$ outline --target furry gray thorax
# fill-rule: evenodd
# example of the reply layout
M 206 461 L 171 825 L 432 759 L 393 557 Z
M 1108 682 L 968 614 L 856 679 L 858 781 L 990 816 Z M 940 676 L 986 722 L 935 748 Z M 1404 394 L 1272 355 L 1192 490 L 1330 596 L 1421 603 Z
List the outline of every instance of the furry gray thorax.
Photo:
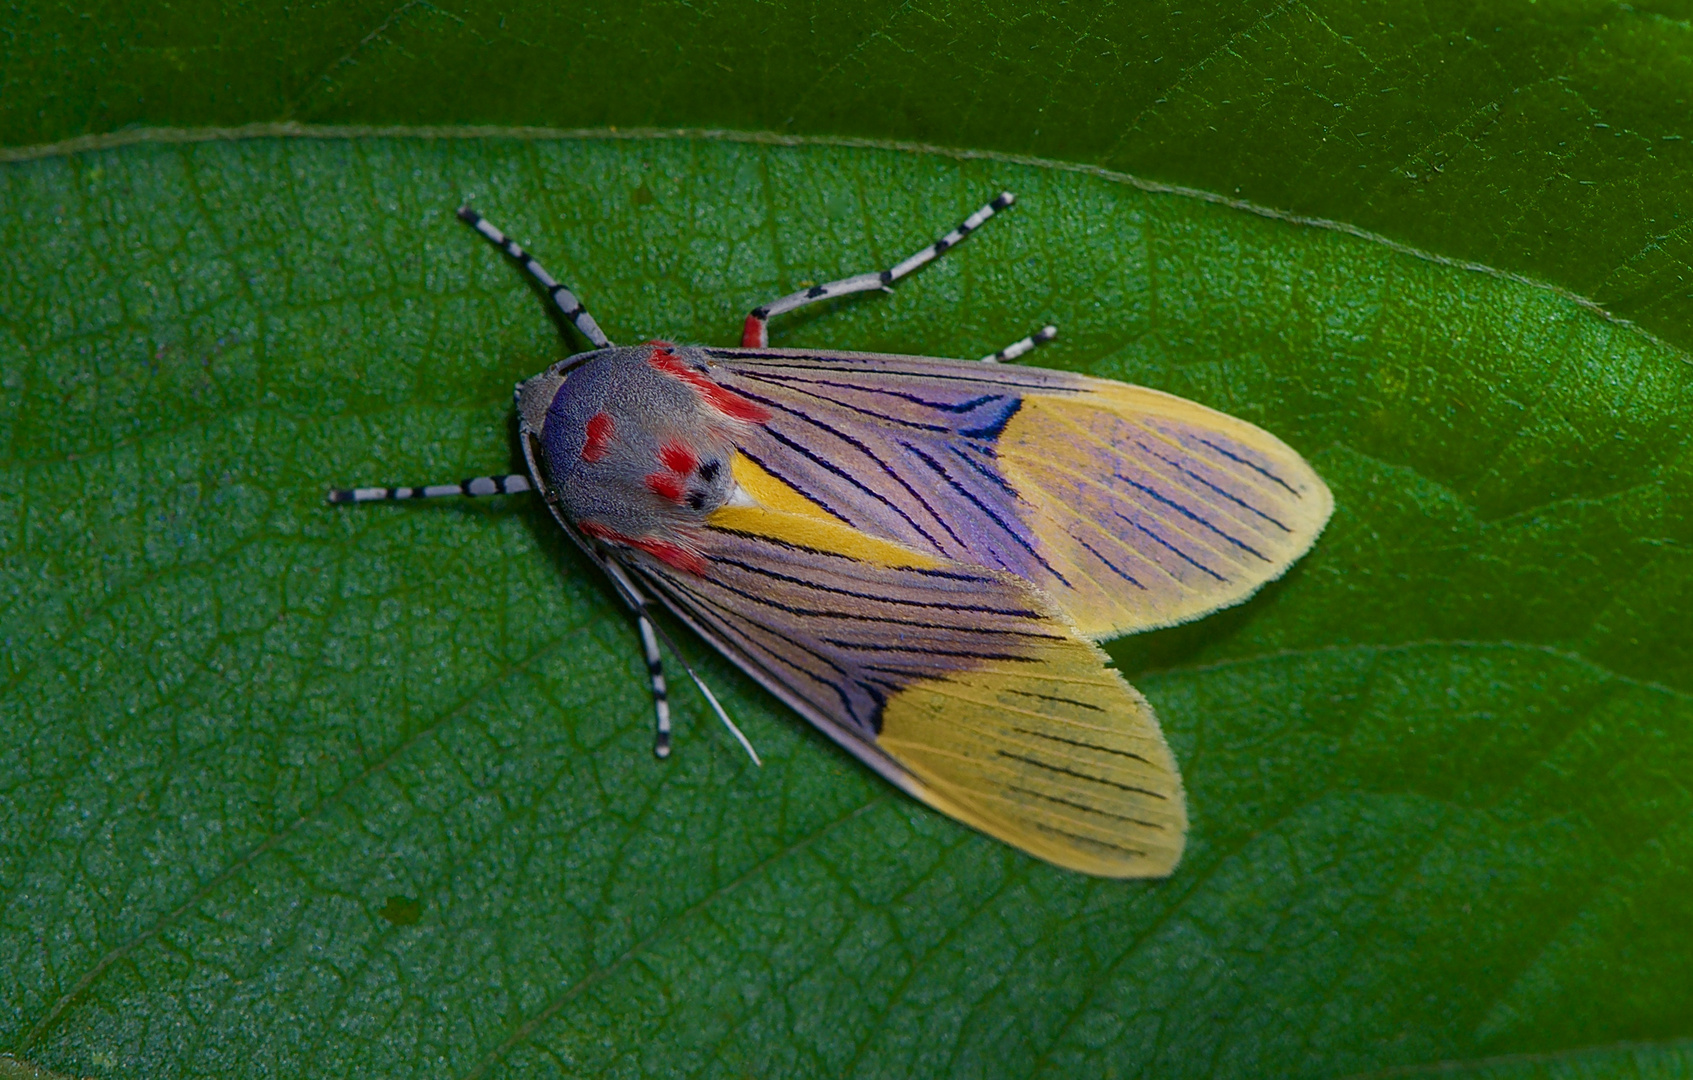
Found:
M 564 513 L 572 521 L 621 538 L 684 535 L 730 498 L 735 486 L 730 470 L 735 422 L 709 405 L 695 384 L 709 379 L 707 359 L 701 351 L 687 346 L 647 345 L 606 349 L 573 359 L 523 384 L 518 397 L 519 411 L 532 431 L 537 417 L 544 467 Z

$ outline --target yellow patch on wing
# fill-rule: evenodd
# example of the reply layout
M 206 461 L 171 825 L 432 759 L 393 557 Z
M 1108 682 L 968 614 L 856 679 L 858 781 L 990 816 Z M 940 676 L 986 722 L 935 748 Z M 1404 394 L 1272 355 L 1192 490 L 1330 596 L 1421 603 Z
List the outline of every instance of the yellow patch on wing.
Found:
M 876 745 L 917 778 L 915 793 L 936 808 L 1004 842 L 1061 867 L 1110 878 L 1155 877 L 1169 875 L 1182 855 L 1187 823 L 1181 780 L 1149 704 L 1113 669 L 1096 645 L 1074 638 L 1043 641 L 1025 660 L 995 660 L 952 675 L 923 680 L 889 696 Z
M 1078 396 L 1028 394 L 994 445 L 1001 472 L 1026 505 L 1021 514 L 1057 578 L 1036 582 L 1086 637 L 1097 639 L 1181 623 L 1243 600 L 1281 574 L 1310 548 L 1331 514 L 1333 502 L 1328 488 L 1301 456 L 1272 435 L 1244 421 L 1172 395 L 1120 383 L 1088 379 L 1088 392 Z
M 731 474 L 752 505 L 728 504 L 707 515 L 707 526 L 762 537 L 816 551 L 839 555 L 879 566 L 899 568 L 930 568 L 942 565 L 938 559 L 898 544 L 865 534 L 833 516 L 745 456 L 737 453 L 731 460 Z

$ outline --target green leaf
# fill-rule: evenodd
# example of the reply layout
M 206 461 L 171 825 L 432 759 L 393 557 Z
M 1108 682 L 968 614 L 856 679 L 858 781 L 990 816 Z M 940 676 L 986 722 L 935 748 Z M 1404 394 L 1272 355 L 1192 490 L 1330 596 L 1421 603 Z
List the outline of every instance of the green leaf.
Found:
M 1345 0 L 1053 4 L 879 1 L 798 5 L 731 0 L 570 3 L 366 2 L 301 7 L 280 1 L 56 4 L 22 0 L 0 36 L 0 145 L 24 146 L 143 125 L 190 126 L 266 123 L 707 127 L 870 137 L 1030 154 L 1117 169 L 1372 230 L 1422 248 L 1547 280 L 1589 297 L 1684 347 L 1693 346 L 1693 225 L 1685 195 L 1693 181 L 1693 10 L 1685 0 L 1622 4 L 1607 0 L 1355 3 Z
M 1686 926 L 1693 913 L 1693 655 L 1685 630 L 1693 580 L 1688 358 L 1556 291 L 1406 253 L 1384 244 L 1073 170 L 882 149 L 677 139 L 486 139 L 202 141 L 45 158 L 0 169 L 3 688 L 0 692 L 0 1045 L 52 1070 L 104 1076 L 997 1075 L 1318 1076 L 1693 1034 Z M 1309 455 L 1337 494 L 1336 519 L 1308 559 L 1249 604 L 1195 625 L 1118 643 L 1115 653 L 1156 706 L 1184 769 L 1195 824 L 1186 860 L 1162 883 L 1097 882 L 1034 862 L 898 796 L 692 640 L 683 646 L 766 757 L 756 770 L 690 692 L 680 692 L 677 756 L 654 762 L 640 655 L 615 599 L 536 506 L 518 497 L 455 505 L 325 506 L 329 484 L 427 482 L 511 468 L 510 386 L 566 351 L 536 294 L 452 214 L 468 198 L 581 293 L 613 339 L 731 340 L 747 307 L 798 286 L 899 259 L 1002 186 L 1021 196 L 1013 212 L 898 289 L 773 323 L 774 342 L 974 357 L 1053 320 L 1064 334 L 1038 361 L 1165 388 L 1260 423 Z M 1684 1076 L 1684 1046 L 1637 1052 Z

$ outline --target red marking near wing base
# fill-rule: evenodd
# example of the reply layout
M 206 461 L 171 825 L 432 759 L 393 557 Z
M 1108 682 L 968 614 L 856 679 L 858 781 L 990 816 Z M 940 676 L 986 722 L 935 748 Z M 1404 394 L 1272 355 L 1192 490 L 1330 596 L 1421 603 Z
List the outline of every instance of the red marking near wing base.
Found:
M 654 369 L 678 379 L 693 388 L 707 404 L 720 413 L 738 421 L 763 424 L 770 419 L 771 413 L 766 408 L 723 388 L 683 363 L 671 350 L 672 346 L 665 343 L 656 343 L 648 362 Z
M 744 324 L 741 348 L 763 348 L 768 346 L 766 320 L 760 318 L 756 315 L 749 314 Z
M 673 502 L 680 502 L 685 491 L 684 480 L 672 472 L 652 472 L 645 477 L 645 483 L 649 490 Z
M 593 522 L 578 522 L 577 527 L 588 536 L 613 544 L 642 550 L 676 569 L 702 577 L 707 574 L 707 564 L 701 555 L 673 542 L 649 537 L 641 538 L 630 537 Z
M 586 422 L 586 440 L 581 456 L 584 461 L 594 463 L 603 459 L 607 452 L 611 441 L 615 436 L 615 425 L 611 417 L 603 412 L 598 412 Z
M 668 469 L 685 477 L 695 469 L 698 463 L 698 458 L 688 446 L 679 440 L 671 439 L 658 452 L 659 461 Z

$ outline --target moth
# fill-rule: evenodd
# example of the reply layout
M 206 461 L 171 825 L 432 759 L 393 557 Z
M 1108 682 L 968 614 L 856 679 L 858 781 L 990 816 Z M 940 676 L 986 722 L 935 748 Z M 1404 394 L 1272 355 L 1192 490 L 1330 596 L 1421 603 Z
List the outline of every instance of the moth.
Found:
M 737 349 L 656 341 L 616 347 L 574 295 L 513 241 L 468 207 L 458 215 L 530 275 L 592 346 L 516 386 L 518 429 L 528 473 L 427 486 L 330 491 L 332 503 L 537 491 L 567 534 L 608 577 L 635 617 L 652 677 L 659 757 L 670 752 L 670 719 L 652 600 L 887 781 L 941 812 L 1038 858 L 1087 874 L 1118 878 L 1167 876 L 1182 854 L 1188 820 L 1181 777 L 1149 703 L 1111 666 L 1098 641 L 1189 621 L 1246 599 L 1310 549 L 1333 509 L 1330 490 L 1296 451 L 1254 425 L 1160 391 L 1071 373 L 1003 364 L 1056 336 L 1051 326 L 979 361 L 769 347 L 767 321 L 812 302 L 887 288 L 952 248 L 1015 200 L 1007 191 L 971 215 L 949 234 L 893 267 L 801 290 L 752 310 Z

